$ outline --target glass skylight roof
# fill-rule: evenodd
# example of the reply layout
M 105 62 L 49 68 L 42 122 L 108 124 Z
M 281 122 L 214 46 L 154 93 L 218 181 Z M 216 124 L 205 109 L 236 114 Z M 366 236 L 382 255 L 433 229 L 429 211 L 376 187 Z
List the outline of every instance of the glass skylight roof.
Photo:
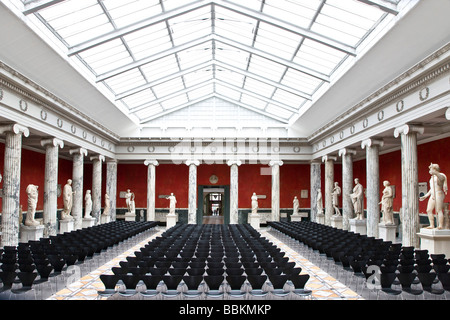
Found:
M 212 96 L 222 97 L 240 106 L 285 123 L 298 113 L 305 103 L 313 100 L 314 94 L 323 84 L 329 82 L 332 75 L 343 62 L 356 56 L 358 45 L 388 16 L 396 13 L 398 0 L 214 0 L 210 1 L 158 0 L 8 0 L 21 5 L 25 15 L 34 16 L 67 48 L 66 55 L 71 59 L 78 59 L 92 75 L 92 79 L 100 86 L 106 86 L 115 98 L 112 102 L 129 111 L 142 124 Z

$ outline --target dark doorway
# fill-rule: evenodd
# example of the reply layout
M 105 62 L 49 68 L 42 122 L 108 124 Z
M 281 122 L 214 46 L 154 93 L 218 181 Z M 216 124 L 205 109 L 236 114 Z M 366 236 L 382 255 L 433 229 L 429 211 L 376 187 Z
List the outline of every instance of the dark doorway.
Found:
M 198 186 L 198 207 L 197 224 L 228 224 L 230 219 L 229 198 L 229 186 Z

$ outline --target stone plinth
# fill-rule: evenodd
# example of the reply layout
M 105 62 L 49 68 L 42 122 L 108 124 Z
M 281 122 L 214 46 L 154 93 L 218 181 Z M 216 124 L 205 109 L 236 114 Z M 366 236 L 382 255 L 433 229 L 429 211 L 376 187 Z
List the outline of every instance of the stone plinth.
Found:
M 308 212 L 299 212 L 296 214 L 294 214 L 290 216 L 292 222 L 299 221 L 303 220 L 301 219 L 303 218 L 307 218 L 308 216 Z
M 109 215 L 101 215 L 101 224 L 109 223 L 111 220 L 111 216 Z
M 392 243 L 395 243 L 396 237 L 396 233 L 397 227 L 394 223 L 394 225 L 387 225 L 383 223 L 379 223 L 378 226 L 378 228 L 379 238 L 383 239 L 385 241 L 392 241 Z
M 431 229 L 421 228 L 418 234 L 420 238 L 420 250 L 427 250 L 431 254 L 445 254 L 448 258 L 450 255 L 450 230 L 446 229 L 442 230 L 436 229 Z
M 339 215 L 340 216 L 332 216 L 331 219 L 331 226 L 335 228 L 342 229 L 343 227 L 343 217 Z
M 350 227 L 350 231 L 356 233 L 358 233 L 362 235 L 366 235 L 367 234 L 367 230 L 366 219 L 360 219 L 362 220 L 356 219 L 350 219 L 349 221 Z
M 20 242 L 22 243 L 26 243 L 30 240 L 38 240 L 43 237 L 44 229 L 44 225 L 32 226 L 26 226 L 22 224 L 20 226 Z
M 128 212 L 126 212 L 124 217 L 125 219 L 125 221 L 136 221 L 136 215 L 132 213 Z
M 91 227 L 95 225 L 95 218 L 91 217 L 86 217 L 82 219 L 82 228 L 86 228 Z
M 250 214 L 248 218 L 249 219 L 249 223 L 254 229 L 259 230 L 260 226 L 260 218 L 259 214 Z
M 68 220 L 61 220 L 59 221 L 60 225 L 60 228 L 59 233 L 62 234 L 66 232 L 70 232 L 74 230 L 74 220 L 72 219 Z
M 167 221 L 166 219 L 166 223 L 167 229 L 168 229 L 176 225 L 177 221 L 177 215 L 175 214 L 168 214 L 166 217 Z
M 316 217 L 317 223 L 321 224 L 325 224 L 325 215 L 322 213 L 318 213 Z

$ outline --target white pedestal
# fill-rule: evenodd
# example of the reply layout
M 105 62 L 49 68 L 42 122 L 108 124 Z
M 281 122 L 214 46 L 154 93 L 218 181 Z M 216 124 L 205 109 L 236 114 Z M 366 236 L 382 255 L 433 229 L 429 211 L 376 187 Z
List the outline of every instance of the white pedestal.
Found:
M 250 224 L 254 229 L 259 230 L 260 228 L 260 218 L 259 214 L 250 214 L 248 219 Z
M 343 217 L 341 216 L 332 216 L 331 219 L 331 226 L 335 228 L 342 229 L 343 227 Z
M 169 214 L 165 217 L 167 218 L 166 223 L 167 229 L 168 229 L 176 225 L 177 221 L 177 215 L 175 214 Z
M 60 228 L 59 233 L 62 234 L 66 232 L 70 232 L 74 230 L 74 220 L 72 219 L 70 220 L 59 220 L 60 226 Z
M 38 240 L 43 237 L 44 227 L 43 225 L 31 226 L 26 226 L 22 224 L 20 226 L 20 242 L 22 243 L 26 243 L 30 240 Z
M 367 233 L 366 219 L 358 220 L 360 219 L 350 219 L 349 221 L 350 227 L 350 231 L 355 232 L 353 233 L 358 233 L 362 235 L 366 235 Z
M 290 216 L 291 222 L 297 222 L 302 220 L 302 218 L 300 214 L 294 214 Z
M 83 217 L 82 224 L 82 228 L 86 228 L 91 227 L 95 225 L 95 218 L 91 217 L 85 217 L 84 219 Z
M 396 237 L 396 232 L 397 226 L 395 225 L 387 225 L 383 223 L 379 223 L 378 228 L 379 226 L 379 238 L 383 239 L 385 241 L 390 241 L 393 243 L 395 243 Z
M 420 238 L 420 249 L 423 250 L 427 249 L 430 254 L 445 254 L 446 257 L 450 257 L 450 230 L 446 229 L 442 230 L 436 229 L 431 229 L 421 228 L 418 234 Z
M 101 224 L 109 223 L 111 220 L 111 216 L 109 215 L 101 215 Z
M 323 213 L 319 213 L 319 215 L 318 213 L 316 217 L 317 219 L 317 223 L 321 224 L 325 224 L 325 215 Z
M 136 215 L 132 213 L 128 212 L 126 213 L 125 214 L 125 221 L 135 221 L 136 219 Z

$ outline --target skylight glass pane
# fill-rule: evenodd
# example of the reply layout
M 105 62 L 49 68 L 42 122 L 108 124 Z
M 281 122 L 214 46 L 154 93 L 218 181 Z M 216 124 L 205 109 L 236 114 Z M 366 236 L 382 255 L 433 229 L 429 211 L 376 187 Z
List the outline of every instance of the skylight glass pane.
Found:
M 163 11 L 160 5 L 158 0 L 103 0 L 104 5 L 108 10 L 108 12 L 111 17 L 117 28 L 121 28 L 125 26 L 130 25 L 137 22 L 159 14 Z
M 260 23 L 257 33 L 256 41 L 254 45 L 255 48 L 259 49 L 287 60 L 291 60 L 302 38 L 301 36 L 296 35 L 292 33 L 276 27 L 274 27 L 264 23 Z
M 142 72 L 145 74 L 146 79 L 150 82 L 152 82 L 161 78 L 175 73 L 179 71 L 177 61 L 174 55 L 169 55 L 169 56 L 156 60 L 141 67 Z
M 256 20 L 231 11 L 225 9 L 221 7 L 216 7 L 215 20 L 215 33 L 226 38 L 233 39 L 233 40 L 246 45 L 252 45 L 253 40 L 254 36 L 254 32 L 256 25 Z
M 291 88 L 297 89 L 306 93 L 312 95 L 318 87 L 322 82 L 322 81 L 313 77 L 307 75 L 296 70 L 288 69 L 286 73 L 281 82 L 283 84 Z
M 211 8 L 208 6 L 173 18 L 168 21 L 169 26 L 171 34 L 173 39 L 174 45 L 179 45 L 209 35 L 211 30 Z
M 289 111 L 280 107 L 270 104 L 269 104 L 266 109 L 267 112 L 279 117 L 286 119 L 288 119 L 292 116 L 292 112 Z
M 243 82 L 245 78 L 242 74 L 224 69 L 223 69 L 219 66 L 216 70 L 216 78 L 219 80 L 238 86 L 242 86 Z
M 212 92 L 213 94 L 213 84 L 211 83 L 212 84 L 208 84 L 202 87 L 188 92 L 188 97 L 190 101 L 194 100 L 199 99 L 206 96 L 211 94 Z
M 305 0 L 301 1 L 283 0 L 267 0 L 264 5 L 263 12 L 267 14 L 283 20 L 290 23 L 303 28 L 308 28 L 319 6 L 321 1 L 317 0 Z
M 260 11 L 262 3 L 262 1 L 260 0 L 245 0 L 245 7 L 247 7 L 253 10 L 255 10 Z M 243 2 L 242 0 L 230 0 L 230 2 L 233 2 L 242 6 Z
M 159 113 L 164 111 L 164 109 L 158 104 L 156 104 L 148 107 L 135 113 L 136 116 L 141 120 L 158 114 Z
M 305 101 L 305 99 L 299 96 L 281 89 L 276 89 L 276 90 L 272 97 L 272 100 L 285 104 L 289 106 L 297 108 L 300 105 Z
M 249 66 L 248 71 L 252 72 L 274 81 L 279 81 L 281 77 L 285 70 L 285 67 L 282 65 L 264 58 L 253 55 Z
M 263 109 L 265 108 L 267 104 L 265 101 L 255 98 L 255 97 L 244 94 L 243 94 L 241 98 L 241 102 L 248 105 L 262 110 Z
M 172 48 L 172 43 L 168 34 L 165 24 L 160 23 L 132 33 L 123 37 L 136 60 L 139 60 L 156 54 L 168 49 Z
M 183 94 L 176 97 L 170 99 L 164 100 L 166 101 L 161 102 L 162 107 L 167 110 L 170 109 L 177 107 L 184 104 L 188 103 L 188 100 L 186 94 Z
M 145 84 L 145 80 L 139 70 L 140 69 L 132 69 L 132 70 L 125 72 L 104 81 L 116 94 L 124 92 L 138 86 Z
M 215 59 L 222 62 L 232 65 L 234 67 L 239 68 L 244 70 L 247 69 L 248 60 L 250 55 L 248 52 L 237 49 L 222 43 L 217 43 L 215 53 Z
M 155 99 L 155 97 L 150 89 L 148 89 L 124 98 L 122 100 L 123 104 L 124 103 L 130 108 L 134 108 L 139 106 L 144 105 Z
M 271 96 L 272 92 L 274 91 L 274 87 L 270 85 L 263 83 L 260 81 L 249 78 L 246 78 L 244 89 L 256 94 L 263 96 L 267 98 Z
M 153 88 L 155 95 L 159 98 L 166 96 L 174 92 L 185 89 L 184 88 L 184 86 L 181 80 L 181 78 L 177 78 L 166 82 L 165 83 L 154 86 Z
M 165 11 L 169 11 L 176 8 L 190 4 L 193 1 L 189 0 L 165 0 L 161 1 Z
M 212 80 L 213 78 L 213 73 L 212 68 L 207 68 L 209 69 L 204 69 L 194 72 L 192 72 L 183 76 L 184 82 L 187 87 L 191 87 L 200 83 L 204 82 L 208 80 Z
M 211 43 L 206 43 L 201 45 L 190 48 L 177 53 L 178 61 L 182 70 L 199 64 L 205 62 L 212 61 L 212 52 Z

